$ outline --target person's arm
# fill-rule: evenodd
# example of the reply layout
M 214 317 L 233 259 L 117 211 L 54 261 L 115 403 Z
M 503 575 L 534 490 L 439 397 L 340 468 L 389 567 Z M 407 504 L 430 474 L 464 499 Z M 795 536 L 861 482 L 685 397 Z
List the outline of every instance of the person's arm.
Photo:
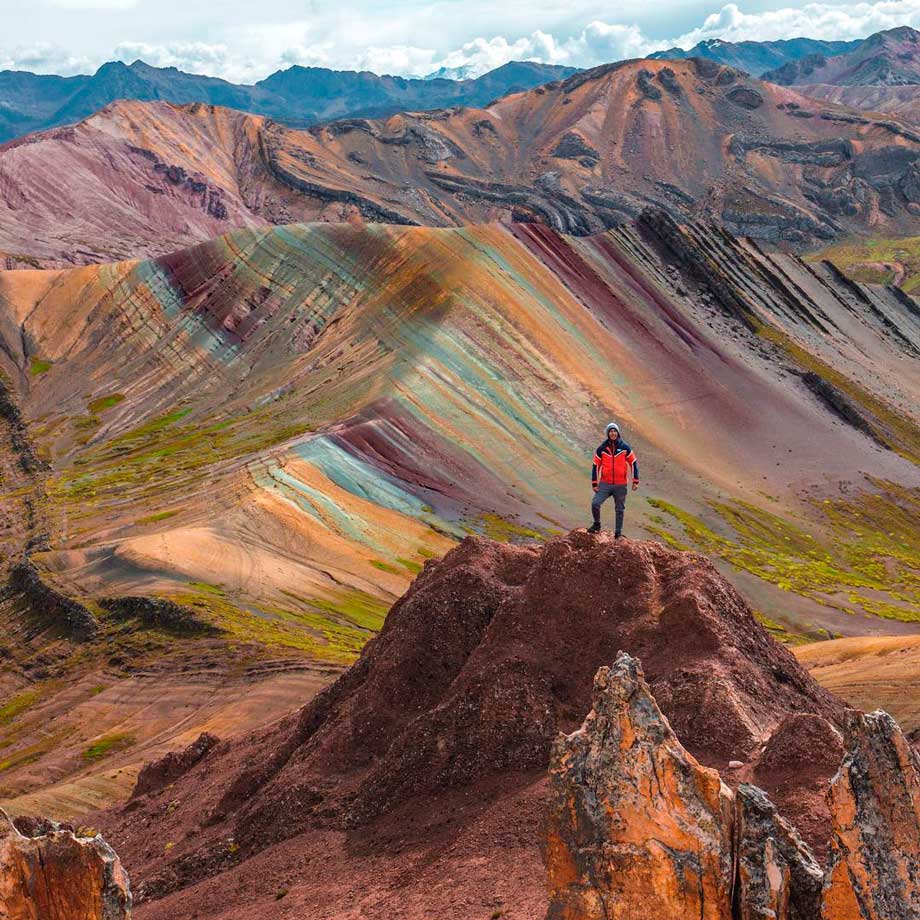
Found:
M 596 450 L 592 460 L 592 469 L 591 473 L 592 485 L 592 490 L 597 491 L 599 478 L 599 469 L 601 461 L 598 450 Z
M 638 461 L 634 452 L 630 449 L 627 459 L 632 469 L 632 486 L 634 490 L 639 487 L 639 470 Z

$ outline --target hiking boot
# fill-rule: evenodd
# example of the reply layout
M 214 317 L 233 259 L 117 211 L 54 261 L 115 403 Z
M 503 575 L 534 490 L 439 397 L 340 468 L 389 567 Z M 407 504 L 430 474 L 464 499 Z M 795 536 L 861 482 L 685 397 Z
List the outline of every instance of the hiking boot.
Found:
M 600 532 L 601 528 L 600 524 L 595 522 L 588 529 L 587 527 L 587 532 L 593 534 Z
M 623 536 L 623 534 L 618 532 L 616 533 L 615 534 L 615 539 L 621 539 Z

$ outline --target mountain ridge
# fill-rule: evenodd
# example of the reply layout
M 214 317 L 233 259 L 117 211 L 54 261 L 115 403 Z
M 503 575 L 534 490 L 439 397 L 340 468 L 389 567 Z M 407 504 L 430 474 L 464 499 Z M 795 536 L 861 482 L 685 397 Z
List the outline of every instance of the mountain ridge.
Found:
M 764 80 L 784 85 L 801 84 L 827 84 L 845 86 L 900 86 L 920 83 L 920 32 L 907 25 L 873 34 L 852 51 L 833 55 L 816 54 L 807 56 L 761 74 Z
M 158 68 L 138 60 L 129 65 L 117 60 L 101 65 L 93 75 L 62 77 L 18 71 L 0 71 L 0 143 L 26 134 L 80 121 L 118 99 L 161 100 L 179 104 L 210 103 L 260 114 L 301 125 L 352 115 L 375 117 L 392 114 L 405 108 L 422 109 L 457 104 L 482 105 L 505 93 L 561 79 L 575 72 L 575 68 L 526 62 L 510 62 L 476 78 L 455 80 L 446 78 L 409 78 L 295 65 L 252 84 L 235 84 L 220 78 L 188 73 L 173 67 Z
M 857 49 L 866 40 L 860 39 L 849 41 L 829 41 L 798 37 L 773 41 L 750 41 L 731 42 L 719 39 L 702 40 L 688 50 L 677 47 L 652 53 L 650 59 L 673 60 L 697 57 L 707 59 L 748 72 L 754 76 L 760 76 L 766 71 L 775 69 L 785 64 L 818 54 L 829 56 Z

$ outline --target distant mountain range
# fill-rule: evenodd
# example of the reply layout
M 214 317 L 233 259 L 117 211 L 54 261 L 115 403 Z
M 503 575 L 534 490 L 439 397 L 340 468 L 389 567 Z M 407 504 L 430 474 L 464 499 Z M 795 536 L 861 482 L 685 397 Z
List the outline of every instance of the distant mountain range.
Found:
M 217 78 L 186 73 L 173 67 L 158 68 L 136 60 L 131 66 L 118 61 L 105 64 L 92 75 L 64 77 L 17 71 L 0 71 L 0 143 L 28 133 L 80 121 L 116 100 L 163 101 L 179 104 L 202 102 L 242 110 L 301 126 L 348 116 L 383 117 L 403 110 L 423 110 L 459 105 L 480 107 L 510 92 L 528 89 L 572 75 L 577 69 L 531 62 L 511 62 L 475 79 L 448 79 L 438 75 L 418 79 L 296 66 L 273 74 L 254 85 L 239 85 Z
M 784 64 L 763 74 L 763 79 L 783 85 L 804 84 L 826 84 L 842 86 L 898 86 L 920 84 L 920 32 L 906 26 L 874 34 L 846 53 L 829 55 L 817 53 Z
M 530 62 L 511 62 L 472 80 L 466 67 L 442 68 L 420 79 L 294 65 L 252 85 L 235 84 L 219 78 L 186 73 L 173 67 L 157 68 L 138 60 L 129 65 L 117 61 L 104 64 L 94 74 L 65 77 L 17 71 L 0 71 L 0 142 L 52 127 L 80 122 L 116 100 L 163 101 L 176 104 L 205 103 L 263 115 L 298 128 L 349 117 L 381 118 L 403 111 L 422 111 L 457 106 L 482 107 L 511 92 L 527 90 L 577 74 L 576 68 Z M 786 40 L 729 42 L 711 38 L 688 49 L 672 48 L 649 55 L 652 60 L 705 59 L 782 85 L 897 86 L 920 84 L 920 33 L 906 26 L 854 41 L 825 41 L 803 37 Z M 900 97 L 892 102 L 872 94 L 879 110 L 904 114 L 905 101 Z M 836 100 L 860 107 L 859 99 L 836 96 Z
M 401 114 L 377 121 L 352 117 L 301 129 L 215 105 L 119 101 L 75 126 L 60 127 L 9 142 L 0 149 L 0 258 L 7 266 L 76 264 L 162 254 L 235 228 L 318 220 L 445 226 L 484 222 L 543 223 L 566 233 L 592 234 L 635 218 L 650 204 L 680 216 L 706 217 L 742 235 L 803 246 L 866 230 L 900 236 L 913 230 L 920 201 L 920 133 L 892 120 L 809 100 L 788 89 L 761 82 L 715 62 L 695 59 L 687 61 L 631 61 L 602 67 L 504 98 L 484 109 L 469 107 Z
M 790 40 L 729 42 L 718 39 L 710 39 L 699 43 L 687 50 L 676 47 L 649 55 L 653 59 L 674 60 L 694 57 L 706 59 L 742 70 L 754 76 L 758 76 L 789 63 L 816 56 L 828 57 L 856 50 L 865 40 L 843 41 L 824 41 L 807 38 L 795 38 Z

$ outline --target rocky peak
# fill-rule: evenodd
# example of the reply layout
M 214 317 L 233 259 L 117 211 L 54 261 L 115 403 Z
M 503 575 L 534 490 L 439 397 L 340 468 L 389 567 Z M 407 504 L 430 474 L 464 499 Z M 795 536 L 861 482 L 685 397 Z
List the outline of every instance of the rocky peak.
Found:
M 24 836 L 0 808 L 0 919 L 9 920 L 130 920 L 132 899 L 128 878 L 116 854 L 101 836 L 81 837 L 51 822 L 37 821 L 35 836 Z
M 741 597 L 703 556 L 672 551 L 655 542 L 625 541 L 574 531 L 539 546 L 515 546 L 469 537 L 438 562 L 429 563 L 390 612 L 380 636 L 369 644 L 353 669 L 302 711 L 296 730 L 277 745 L 278 755 L 253 766 L 235 780 L 217 812 L 228 815 L 243 803 L 241 837 L 252 840 L 276 836 L 282 810 L 289 830 L 313 818 L 288 802 L 312 802 L 331 776 L 346 777 L 351 791 L 341 819 L 352 825 L 363 823 L 415 797 L 450 787 L 469 786 L 489 776 L 545 769 L 556 733 L 577 727 L 590 705 L 592 680 L 596 670 L 625 648 L 644 659 L 652 690 L 674 729 L 701 763 L 719 768 L 735 758 L 747 763 L 786 713 L 805 710 L 836 721 L 844 711 L 757 622 Z
M 129 810 L 109 825 L 142 869 L 146 896 L 159 897 L 220 870 L 213 856 L 231 835 L 245 860 L 294 836 L 335 829 L 362 835 L 413 810 L 442 811 L 444 800 L 473 802 L 519 795 L 543 782 L 557 735 L 577 730 L 594 704 L 609 736 L 642 726 L 642 750 L 623 769 L 630 775 L 670 776 L 690 805 L 669 817 L 676 793 L 668 787 L 638 813 L 648 828 L 661 818 L 689 852 L 704 838 L 716 842 L 715 864 L 695 855 L 693 873 L 712 875 L 728 858 L 731 821 L 722 817 L 723 787 L 714 769 L 759 770 L 757 782 L 783 784 L 815 757 L 809 748 L 796 749 L 793 757 L 758 757 L 789 713 L 809 713 L 833 725 L 844 723 L 845 707 L 815 683 L 792 655 L 770 637 L 729 582 L 701 554 L 676 552 L 658 543 L 591 535 L 582 530 L 560 535 L 543 544 L 515 545 L 469 536 L 440 560 L 429 560 L 356 664 L 297 713 L 248 737 L 216 745 L 200 760 L 186 752 L 150 770 Z M 150 865 L 146 821 L 173 840 L 191 825 L 202 830 Z M 604 679 L 604 697 L 593 678 L 624 649 L 644 662 L 644 678 L 625 660 Z M 782 816 L 799 824 L 800 810 L 814 804 L 788 790 L 776 804 Z M 720 881 L 704 898 L 724 911 L 730 886 Z M 667 875 L 669 856 L 645 850 L 649 870 Z M 826 814 L 804 838 L 827 840 L 830 820 Z M 839 756 L 823 775 L 824 789 L 839 765 Z M 629 693 L 618 689 L 620 678 L 629 680 Z M 629 800 L 640 810 L 639 792 Z

